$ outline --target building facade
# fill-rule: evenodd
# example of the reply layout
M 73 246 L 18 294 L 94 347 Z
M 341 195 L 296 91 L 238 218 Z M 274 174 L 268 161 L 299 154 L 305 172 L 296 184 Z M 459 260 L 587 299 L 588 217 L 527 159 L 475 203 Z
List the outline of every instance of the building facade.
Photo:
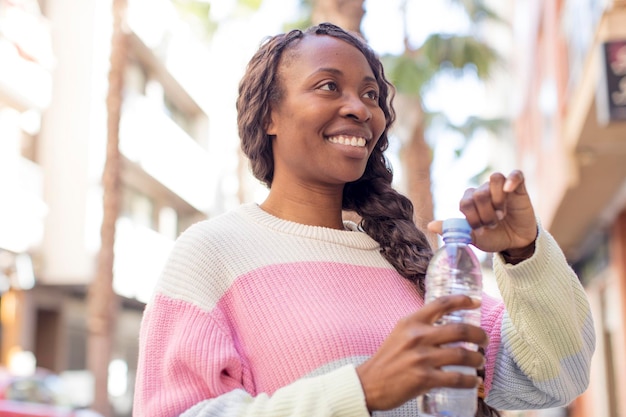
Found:
M 93 380 L 86 370 L 86 291 L 96 272 L 102 214 L 102 172 L 106 156 L 106 101 L 112 25 L 111 0 L 0 0 L 0 225 L 0 271 L 1 365 L 8 367 L 26 351 L 38 366 L 50 369 L 76 384 L 73 401 L 76 405 L 90 405 Z M 166 0 L 129 0 L 126 20 L 128 49 L 120 127 L 121 177 L 121 213 L 116 225 L 114 288 L 120 301 L 111 371 L 117 388 L 110 393 L 116 415 L 130 415 L 140 317 L 174 239 L 189 225 L 210 215 L 218 198 L 209 150 L 209 120 L 206 101 L 207 89 L 200 74 L 208 69 L 209 51 L 187 24 L 183 25 L 173 4 Z
M 626 416 L 626 354 L 626 193 L 626 2 L 615 0 L 517 0 L 516 5 L 516 64 L 519 88 L 512 91 L 517 103 L 517 160 L 526 173 L 529 187 L 537 203 L 538 212 L 545 226 L 556 238 L 587 290 L 592 306 L 597 335 L 597 346 L 592 365 L 591 384 L 587 391 L 566 409 L 527 413 L 523 415 L 589 416 L 610 417 Z

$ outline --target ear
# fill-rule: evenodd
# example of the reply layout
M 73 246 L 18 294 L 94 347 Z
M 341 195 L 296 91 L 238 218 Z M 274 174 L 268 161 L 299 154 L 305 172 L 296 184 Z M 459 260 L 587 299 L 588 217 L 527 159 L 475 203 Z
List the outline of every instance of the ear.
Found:
M 268 119 L 265 124 L 265 133 L 270 136 L 275 136 L 276 134 L 276 124 L 274 120 L 274 111 L 270 111 L 270 113 Z

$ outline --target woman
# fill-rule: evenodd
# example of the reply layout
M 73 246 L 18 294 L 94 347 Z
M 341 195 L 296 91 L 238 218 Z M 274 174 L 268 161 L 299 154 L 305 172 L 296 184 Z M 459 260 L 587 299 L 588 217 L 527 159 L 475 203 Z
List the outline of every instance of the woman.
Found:
M 465 193 L 459 206 L 473 228 L 474 245 L 494 254 L 494 268 L 505 303 L 484 296 L 481 328 L 468 325 L 433 326 L 434 322 L 449 311 L 479 307 L 466 296 L 451 296 L 424 306 L 424 275 L 432 252 L 423 233 L 414 226 L 412 203 L 391 187 L 392 174 L 383 154 L 394 115 L 391 100 L 393 88 L 386 79 L 380 61 L 361 39 L 327 23 L 302 32 L 294 31 L 272 37 L 254 55 L 241 82 L 237 106 L 240 137 L 255 176 L 270 188 L 263 204 L 245 204 L 231 212 L 193 226 L 178 239 L 143 318 L 134 409 L 134 416 L 367 416 L 372 413 L 391 416 L 418 416 L 416 397 L 435 387 L 471 388 L 482 382 L 478 377 L 440 370 L 445 365 L 472 366 L 484 374 L 484 398 L 492 407 L 513 409 L 551 407 L 568 403 L 586 388 L 594 338 L 590 311 L 582 288 L 552 237 L 538 226 L 521 172 L 492 175 L 489 182 Z M 485 354 L 440 346 L 458 340 L 482 345 Z M 359 225 L 341 218 L 343 211 L 355 211 L 362 218 Z M 480 416 L 493 412 L 481 401 Z M 433 222 L 428 228 L 440 233 L 441 222 Z

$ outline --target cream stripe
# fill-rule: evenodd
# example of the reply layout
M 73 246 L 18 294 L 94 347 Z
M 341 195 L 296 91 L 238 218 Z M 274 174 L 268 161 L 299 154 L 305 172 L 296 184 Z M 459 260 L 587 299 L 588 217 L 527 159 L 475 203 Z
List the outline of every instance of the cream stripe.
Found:
M 189 228 L 176 242 L 157 287 L 157 292 L 166 294 L 170 297 L 187 301 L 207 310 L 214 308 L 215 304 L 229 288 L 237 277 L 266 266 L 297 262 L 329 262 L 346 263 L 347 259 L 351 265 L 374 268 L 392 269 L 391 265 L 379 254 L 379 245 L 364 232 L 339 230 L 303 225 L 285 221 L 269 215 L 253 203 L 240 207 L 236 210 L 208 221 L 198 223 Z

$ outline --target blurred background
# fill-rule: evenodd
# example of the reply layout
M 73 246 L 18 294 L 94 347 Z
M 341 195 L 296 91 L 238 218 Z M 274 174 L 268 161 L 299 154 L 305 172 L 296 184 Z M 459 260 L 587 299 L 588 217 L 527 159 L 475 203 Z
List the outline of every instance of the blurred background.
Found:
M 327 20 L 361 33 L 383 59 L 388 77 L 397 85 L 397 117 L 388 154 L 395 173 L 395 185 L 415 202 L 417 223 L 454 215 L 464 189 L 484 182 L 490 172 L 521 168 L 541 221 L 560 243 L 591 299 L 598 340 L 589 390 L 567 408 L 510 413 L 506 416 L 626 417 L 626 23 L 626 0 L 281 0 L 0 0 L 0 416 L 131 416 L 140 316 L 174 240 L 190 224 L 219 214 L 245 201 L 262 201 L 266 192 L 252 177 L 238 147 L 235 106 L 237 85 L 247 62 L 265 36 Z M 484 254 L 485 274 L 489 276 L 489 257 Z M 487 278 L 487 291 L 498 292 Z

